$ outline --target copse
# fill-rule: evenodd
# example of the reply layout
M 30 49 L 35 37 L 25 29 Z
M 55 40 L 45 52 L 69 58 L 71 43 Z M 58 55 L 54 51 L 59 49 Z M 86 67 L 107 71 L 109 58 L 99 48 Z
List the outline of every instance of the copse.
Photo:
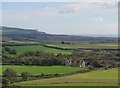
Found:
M 53 53 L 51 53 L 40 51 L 35 51 L 27 52 L 23 54 L 16 58 L 10 57 L 9 55 L 9 57 L 3 54 L 2 56 L 3 64 L 6 63 L 14 64 L 25 65 L 30 65 L 45 66 L 63 65 L 65 65 L 65 64 L 68 59 L 77 60 L 82 60 L 84 59 L 88 66 L 88 63 L 94 67 L 101 68 L 101 67 L 103 68 L 107 66 L 107 67 L 111 65 L 113 67 L 117 66 L 117 61 L 119 61 L 119 55 L 117 51 L 112 51 L 114 50 L 109 51 L 105 50 L 79 50 L 80 49 L 72 51 L 73 54 L 69 55 L 57 54 L 57 55 Z
M 27 52 L 20 56 L 19 57 L 19 58 L 13 60 L 15 61 L 12 60 L 13 63 L 21 64 L 28 65 L 32 65 L 47 66 L 60 65 L 64 65 L 62 64 L 65 63 L 63 59 L 64 59 L 64 56 L 60 55 L 62 56 L 58 57 L 59 56 L 52 53 L 50 53 L 39 51 L 35 51 L 37 52 Z

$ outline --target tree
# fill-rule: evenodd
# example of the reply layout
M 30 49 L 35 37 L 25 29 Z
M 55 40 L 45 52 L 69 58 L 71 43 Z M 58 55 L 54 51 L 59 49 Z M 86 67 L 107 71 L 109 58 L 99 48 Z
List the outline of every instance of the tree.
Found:
M 17 74 L 13 69 L 9 68 L 7 68 L 3 73 L 3 77 L 5 77 L 11 81 L 12 82 L 14 82 L 17 75 Z
M 6 51 L 2 50 L 2 54 L 6 53 L 4 52 Z
M 28 78 L 29 77 L 33 76 L 32 75 L 31 73 L 27 72 L 22 72 L 21 74 L 22 80 L 26 81 Z
M 2 80 L 2 85 L 4 86 L 8 86 L 10 84 L 10 80 L 4 77 Z
M 8 52 L 11 54 L 16 54 L 17 53 L 16 50 L 13 49 Z
M 41 73 L 41 77 L 44 77 L 45 76 L 44 73 Z
M 9 47 L 5 47 L 5 51 L 10 52 L 10 48 Z
M 65 42 L 63 41 L 60 43 L 65 44 Z
M 101 61 L 97 60 L 96 60 L 93 62 L 93 66 L 96 67 L 100 68 L 104 66 L 102 64 Z

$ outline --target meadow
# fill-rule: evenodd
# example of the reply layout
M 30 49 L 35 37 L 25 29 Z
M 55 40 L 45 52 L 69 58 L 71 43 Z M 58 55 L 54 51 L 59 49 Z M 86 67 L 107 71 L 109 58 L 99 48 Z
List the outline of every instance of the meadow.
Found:
M 25 46 L 6 46 L 9 47 L 12 49 L 14 49 L 18 52 L 17 53 L 16 55 L 11 55 L 7 53 L 6 54 L 6 55 L 13 56 L 18 56 L 24 54 L 25 52 L 36 51 L 42 51 L 56 54 L 60 53 L 63 54 L 73 54 L 69 51 L 61 50 L 57 49 L 53 49 L 46 47 L 45 47 L 41 45 L 29 45 Z
M 61 83 L 59 84 L 47 84 L 33 85 L 28 85 L 31 86 L 89 86 L 87 87 L 92 86 L 119 86 L 117 84 L 111 83 Z M 25 86 L 29 86 L 27 85 L 22 85 Z
M 16 57 L 21 55 L 27 52 L 34 51 L 42 51 L 56 54 L 60 54 L 58 53 L 69 55 L 67 54 L 72 54 L 72 52 L 64 50 L 57 49 L 53 48 L 49 48 L 42 45 L 26 45 L 28 46 L 24 45 L 26 46 L 6 46 L 9 47 L 12 49 L 15 49 L 17 52 L 18 53 L 14 55 L 7 53 L 9 52 L 5 52 L 5 54 L 12 57 Z M 45 44 L 48 46 L 61 48 L 72 49 L 80 49 L 84 48 L 85 49 L 117 49 L 118 47 L 118 45 L 116 44 L 81 44 L 77 45 L 65 44 Z
M 7 68 L 11 68 L 16 71 L 19 76 L 21 74 L 19 73 L 25 72 L 29 72 L 33 74 L 34 75 L 41 75 L 42 73 L 45 74 L 69 74 L 74 73 L 78 71 L 89 70 L 86 68 L 72 67 L 67 66 L 69 67 L 65 66 L 25 66 L 11 65 L 3 65 L 2 68 L 3 73 Z
M 68 44 L 47 44 L 45 45 L 55 47 L 62 48 L 75 49 L 81 48 L 88 49 L 118 49 L 118 45 L 116 44 L 74 44 L 76 45 Z
M 35 80 L 23 82 L 20 82 L 17 84 L 22 85 L 28 85 L 35 86 L 33 85 L 44 86 L 118 86 L 118 69 L 116 68 L 112 68 L 114 69 L 106 70 L 102 70 L 94 71 L 86 73 L 79 73 L 75 74 L 62 77 L 52 78 L 43 79 L 39 80 Z
M 88 71 L 88 68 L 71 67 L 69 66 L 36 66 L 18 65 L 3 65 L 2 68 L 2 72 L 4 72 L 7 68 L 11 68 L 17 72 L 17 75 L 20 75 L 20 73 L 25 72 L 29 72 L 35 76 L 43 74 L 47 75 L 48 74 L 57 74 L 64 75 L 66 76 L 59 77 L 49 78 L 33 80 L 29 81 L 26 81 L 15 83 L 22 86 L 117 86 L 118 82 L 118 70 L 117 68 L 113 68 L 109 70 L 99 70 L 83 73 L 78 73 L 76 72 L 84 71 Z M 17 53 L 16 55 L 9 54 L 5 52 L 6 56 L 7 55 L 15 56 L 16 57 L 25 53 L 25 52 L 36 51 L 42 51 L 57 54 L 59 53 L 67 55 L 72 54 L 72 52 L 65 50 L 55 49 L 54 47 L 62 48 L 75 49 L 83 48 L 88 49 L 117 49 L 118 47 L 118 45 L 116 44 L 82 44 L 78 45 L 64 44 L 58 44 L 60 45 L 54 44 L 47 44 L 47 46 L 51 46 L 54 48 L 49 48 L 42 45 L 36 45 L 18 46 L 6 46 L 9 47 L 12 49 L 14 49 L 18 52 Z M 1 76 L 2 74 L 2 73 L 0 74 Z

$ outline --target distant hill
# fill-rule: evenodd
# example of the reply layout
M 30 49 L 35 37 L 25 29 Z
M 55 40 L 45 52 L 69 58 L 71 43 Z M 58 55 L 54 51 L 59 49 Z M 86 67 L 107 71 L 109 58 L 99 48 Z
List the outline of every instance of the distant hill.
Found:
M 3 41 L 15 40 L 20 41 L 32 41 L 44 43 L 61 43 L 63 41 L 68 43 L 69 44 L 73 44 L 88 43 L 117 43 L 118 41 L 118 39 L 114 37 L 92 37 L 82 36 L 66 35 L 58 35 L 48 34 L 44 32 L 40 32 L 36 30 L 28 29 L 15 28 L 11 27 L 1 27 L 0 30 L 2 34 L 1 33 Z

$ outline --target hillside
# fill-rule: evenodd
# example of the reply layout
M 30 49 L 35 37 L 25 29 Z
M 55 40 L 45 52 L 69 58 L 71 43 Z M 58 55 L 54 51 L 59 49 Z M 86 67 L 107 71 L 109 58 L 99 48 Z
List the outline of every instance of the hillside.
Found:
M 70 35 L 58 35 L 48 34 L 44 32 L 40 32 L 36 30 L 30 29 L 13 28 L 11 27 L 1 27 L 0 30 L 1 32 L 2 30 L 1 34 L 2 32 L 3 41 L 15 40 L 18 41 L 31 41 L 45 43 L 49 43 L 60 44 L 62 40 L 63 41 L 64 41 L 71 44 L 75 44 L 86 43 L 117 43 L 118 41 L 118 39 L 117 38 L 109 37 L 90 37 Z

